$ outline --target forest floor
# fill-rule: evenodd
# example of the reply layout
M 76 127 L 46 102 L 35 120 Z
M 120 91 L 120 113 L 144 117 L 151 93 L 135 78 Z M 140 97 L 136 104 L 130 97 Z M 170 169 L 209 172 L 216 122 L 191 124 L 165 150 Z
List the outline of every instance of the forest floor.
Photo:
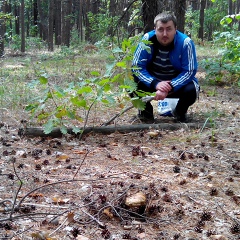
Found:
M 69 135 L 61 138 L 39 137 L 22 137 L 17 134 L 21 125 L 13 121 L 14 113 L 6 112 L 1 114 L 0 142 L 0 239 L 35 239 L 39 240 L 64 239 L 90 240 L 111 239 L 152 240 L 169 239 L 240 239 L 240 89 L 231 87 L 203 87 L 199 99 L 191 108 L 189 112 L 193 122 L 201 122 L 201 128 L 189 129 L 186 123 L 180 129 L 173 131 L 165 129 L 156 131 L 150 129 L 125 134 L 116 132 L 107 135 L 92 133 L 84 135 L 81 140 Z M 115 109 L 107 112 L 98 112 L 90 122 L 104 123 L 116 114 Z M 136 110 L 131 110 L 115 120 L 116 125 L 137 124 L 129 122 Z M 173 119 L 158 117 L 158 122 L 167 122 L 174 124 Z M 210 128 L 203 126 L 206 120 L 215 124 Z M 134 200 L 132 204 L 126 201 Z M 129 199 L 130 195 L 136 199 Z

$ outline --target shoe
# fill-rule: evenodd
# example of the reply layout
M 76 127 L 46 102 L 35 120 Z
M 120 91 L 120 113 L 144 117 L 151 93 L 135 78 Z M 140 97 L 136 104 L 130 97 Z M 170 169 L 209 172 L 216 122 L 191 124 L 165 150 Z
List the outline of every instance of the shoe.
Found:
M 151 124 L 155 123 L 155 119 L 153 118 L 147 118 L 139 114 L 134 116 L 133 116 L 130 121 L 132 123 L 136 123 L 136 122 L 140 123 Z
M 172 114 L 176 122 L 187 123 L 188 122 L 187 115 L 186 114 L 180 115 L 177 114 L 176 110 L 175 108 L 172 112 Z
M 149 124 L 153 124 L 155 121 L 154 117 L 151 117 L 149 118 L 140 114 L 137 115 L 137 116 L 139 120 L 143 123 Z

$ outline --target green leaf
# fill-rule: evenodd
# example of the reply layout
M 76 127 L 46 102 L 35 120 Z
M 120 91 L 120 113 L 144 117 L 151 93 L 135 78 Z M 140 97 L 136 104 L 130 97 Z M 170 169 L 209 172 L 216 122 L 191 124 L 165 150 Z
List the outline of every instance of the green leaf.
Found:
M 126 68 L 127 66 L 126 62 L 118 62 L 116 65 L 119 67 Z
M 127 51 L 125 50 L 130 47 L 130 41 L 126 39 L 124 39 L 124 41 L 122 43 L 122 47 L 123 51 Z
M 111 51 L 114 53 L 122 53 L 123 52 L 122 49 L 121 50 L 118 46 L 117 48 L 115 48 Z
M 64 125 L 60 127 L 60 129 L 61 133 L 66 134 L 68 133 L 67 129 Z
M 67 110 L 67 113 L 66 111 L 67 116 L 71 119 L 75 119 L 76 117 L 75 116 L 75 112 Z
M 37 117 L 39 121 L 41 121 L 48 118 L 51 114 L 50 113 L 42 112 L 44 113 L 40 113 Z
M 58 118 L 62 118 L 62 117 L 67 115 L 67 112 L 65 108 L 61 109 L 54 115 Z
M 28 87 L 32 89 L 32 88 L 36 87 L 39 83 L 39 80 L 33 80 L 27 84 Z
M 116 66 L 116 62 L 112 62 L 114 63 L 108 64 L 106 66 L 106 71 L 104 75 L 104 77 L 107 77 L 112 75 L 112 72 L 115 66 Z
M 109 104 L 109 101 L 106 99 L 101 99 L 101 102 L 105 104 Z
M 111 88 L 110 84 L 106 84 L 104 87 L 104 91 L 106 92 L 111 90 Z
M 107 95 L 106 97 L 107 101 L 111 104 L 115 104 L 115 99 L 111 96 Z
M 25 109 L 27 111 L 32 111 L 36 109 L 37 107 L 38 109 L 39 104 L 30 104 L 26 106 Z
M 92 88 L 89 86 L 85 86 L 77 90 L 78 95 L 79 94 L 88 93 L 92 92 Z
M 101 82 L 100 80 L 98 84 L 101 86 L 106 85 L 104 84 L 109 83 L 109 78 L 105 78 L 107 79 L 102 79 Z
M 76 134 L 80 133 L 82 130 L 79 128 L 75 126 L 73 126 L 72 129 L 72 131 Z
M 100 73 L 97 71 L 92 71 L 90 74 L 93 76 L 100 76 Z
M 47 123 L 43 125 L 44 129 L 44 133 L 47 134 L 51 133 L 53 131 L 54 127 L 54 122 L 51 118 L 50 121 L 49 119 Z
M 76 106 L 80 107 L 84 107 L 85 108 L 87 104 L 85 99 L 80 99 L 77 97 L 73 97 L 72 99 L 71 97 L 71 102 Z
M 64 90 L 60 87 L 58 86 L 54 86 L 55 92 L 54 93 L 57 97 L 61 98 L 65 96 L 66 94 Z
M 43 75 L 41 76 L 40 76 L 39 80 L 41 84 L 47 84 L 48 82 L 48 78 Z
M 120 85 L 119 88 L 124 89 L 131 89 L 131 86 L 127 85 Z
M 134 99 L 136 100 L 132 100 L 132 103 L 134 107 L 138 109 L 143 110 L 145 109 L 146 103 L 145 104 L 142 100 L 141 102 L 141 99 Z

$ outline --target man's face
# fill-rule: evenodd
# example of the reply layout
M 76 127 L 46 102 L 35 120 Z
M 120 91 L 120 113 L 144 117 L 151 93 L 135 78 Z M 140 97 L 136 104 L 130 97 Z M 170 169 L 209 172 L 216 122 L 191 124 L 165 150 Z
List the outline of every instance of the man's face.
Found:
M 160 41 L 158 42 L 164 46 L 165 46 L 169 45 L 173 40 L 176 33 L 176 29 L 172 20 L 165 23 L 160 22 L 162 21 L 157 21 L 155 28 L 157 40 Z

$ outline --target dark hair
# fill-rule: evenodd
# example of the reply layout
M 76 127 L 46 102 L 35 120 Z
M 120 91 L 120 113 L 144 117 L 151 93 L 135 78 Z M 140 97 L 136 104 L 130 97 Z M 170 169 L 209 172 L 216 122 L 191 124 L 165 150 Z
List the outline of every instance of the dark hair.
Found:
M 173 21 L 175 28 L 177 25 L 177 20 L 174 14 L 175 13 L 166 12 L 165 12 L 158 14 L 154 19 L 154 26 L 156 26 L 156 23 L 159 21 L 163 22 L 161 23 L 166 23 L 170 21 Z

